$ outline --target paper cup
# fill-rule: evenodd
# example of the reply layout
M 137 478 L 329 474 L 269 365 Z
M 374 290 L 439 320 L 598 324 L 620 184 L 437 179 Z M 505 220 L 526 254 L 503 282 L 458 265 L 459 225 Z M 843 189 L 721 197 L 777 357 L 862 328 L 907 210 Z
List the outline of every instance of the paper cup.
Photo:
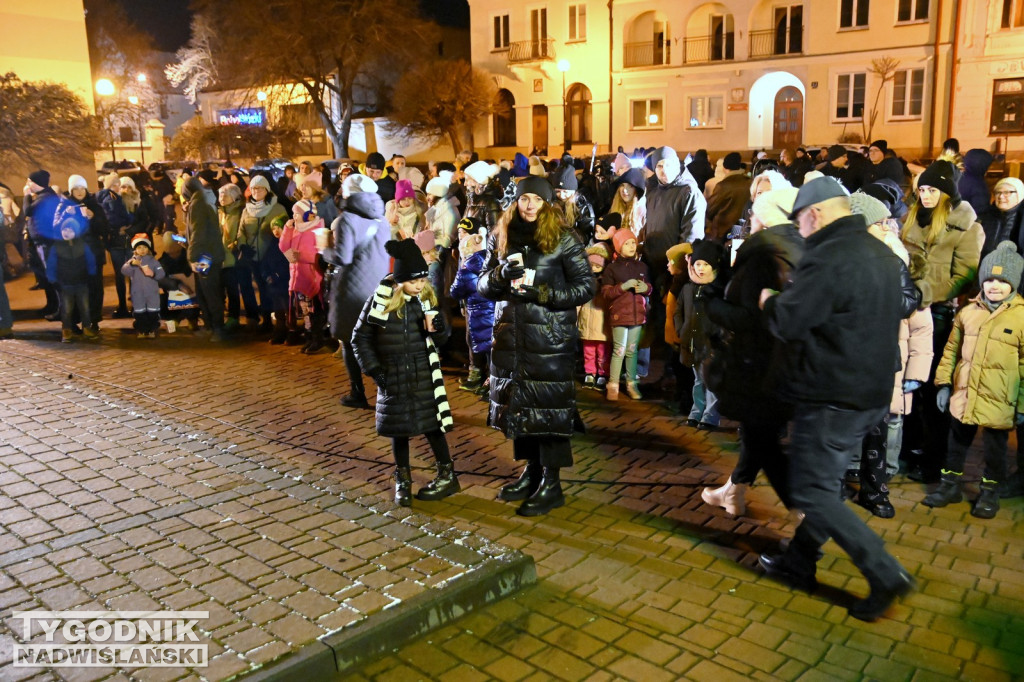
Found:
M 507 260 L 508 262 L 513 263 L 521 267 L 524 265 L 523 253 L 513 253 L 508 255 Z
M 428 331 L 434 331 L 434 319 L 437 314 L 437 311 L 425 311 L 425 326 Z
M 169 333 L 174 333 L 176 330 L 176 322 L 173 320 L 167 320 L 166 323 L 167 329 Z

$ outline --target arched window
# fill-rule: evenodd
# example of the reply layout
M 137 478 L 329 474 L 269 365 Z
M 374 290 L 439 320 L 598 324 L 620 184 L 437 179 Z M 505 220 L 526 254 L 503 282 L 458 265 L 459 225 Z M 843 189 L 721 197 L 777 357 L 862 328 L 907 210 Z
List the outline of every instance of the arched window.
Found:
M 495 100 L 495 112 L 493 116 L 493 128 L 494 146 L 516 146 L 516 125 L 515 102 L 514 97 L 508 89 L 500 89 L 497 94 Z
M 571 86 L 566 94 L 567 116 L 567 143 L 592 142 L 592 122 L 591 91 L 585 85 L 578 83 Z

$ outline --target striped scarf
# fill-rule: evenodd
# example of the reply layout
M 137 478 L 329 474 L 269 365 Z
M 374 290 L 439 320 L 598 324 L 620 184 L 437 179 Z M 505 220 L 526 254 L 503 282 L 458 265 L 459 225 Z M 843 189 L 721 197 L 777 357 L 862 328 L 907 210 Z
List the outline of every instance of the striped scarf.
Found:
M 450 406 L 447 400 L 440 360 L 437 350 L 432 338 L 427 333 L 425 337 L 436 409 L 436 415 L 442 432 L 449 432 L 453 426 L 453 420 Z M 374 292 L 371 306 L 367 316 L 368 322 L 381 327 L 385 326 L 388 315 L 383 312 L 394 292 L 393 280 L 389 278 L 381 281 Z M 424 313 L 431 309 L 429 301 L 419 300 Z

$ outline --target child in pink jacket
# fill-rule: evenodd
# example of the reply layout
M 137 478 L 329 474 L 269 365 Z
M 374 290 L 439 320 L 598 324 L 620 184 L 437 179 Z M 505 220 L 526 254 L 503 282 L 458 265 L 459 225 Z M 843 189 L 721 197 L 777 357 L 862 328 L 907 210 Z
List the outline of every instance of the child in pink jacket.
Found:
M 305 354 L 313 354 L 326 350 L 324 339 L 325 312 L 321 290 L 323 279 L 318 263 L 318 254 L 315 231 L 324 227 L 324 220 L 317 215 L 315 207 L 309 200 L 302 199 L 293 206 L 293 218 L 287 222 L 280 235 L 279 248 L 290 263 L 288 324 L 293 329 L 286 344 L 297 345 L 304 336 L 298 328 L 298 319 L 300 315 L 304 321 L 306 343 L 301 352 Z

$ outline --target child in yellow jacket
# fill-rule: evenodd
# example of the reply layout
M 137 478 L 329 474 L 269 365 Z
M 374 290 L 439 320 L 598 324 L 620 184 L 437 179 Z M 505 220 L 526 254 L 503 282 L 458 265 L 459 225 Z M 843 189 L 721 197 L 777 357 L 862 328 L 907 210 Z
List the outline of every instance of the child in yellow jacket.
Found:
M 1024 380 L 1024 299 L 1016 293 L 1024 267 L 1024 258 L 1017 254 L 1015 242 L 1005 241 L 981 261 L 979 276 L 982 292 L 956 314 L 951 333 L 935 376 L 938 409 L 951 413 L 948 452 L 939 488 L 925 498 L 924 505 L 938 507 L 963 500 L 963 474 L 966 454 L 979 426 L 983 428 L 984 450 L 984 469 L 980 493 L 970 513 L 977 518 L 993 518 L 999 508 L 997 487 L 1006 477 L 1006 453 L 1009 432 L 1018 424 L 1024 423 L 1024 393 L 1019 389 Z

